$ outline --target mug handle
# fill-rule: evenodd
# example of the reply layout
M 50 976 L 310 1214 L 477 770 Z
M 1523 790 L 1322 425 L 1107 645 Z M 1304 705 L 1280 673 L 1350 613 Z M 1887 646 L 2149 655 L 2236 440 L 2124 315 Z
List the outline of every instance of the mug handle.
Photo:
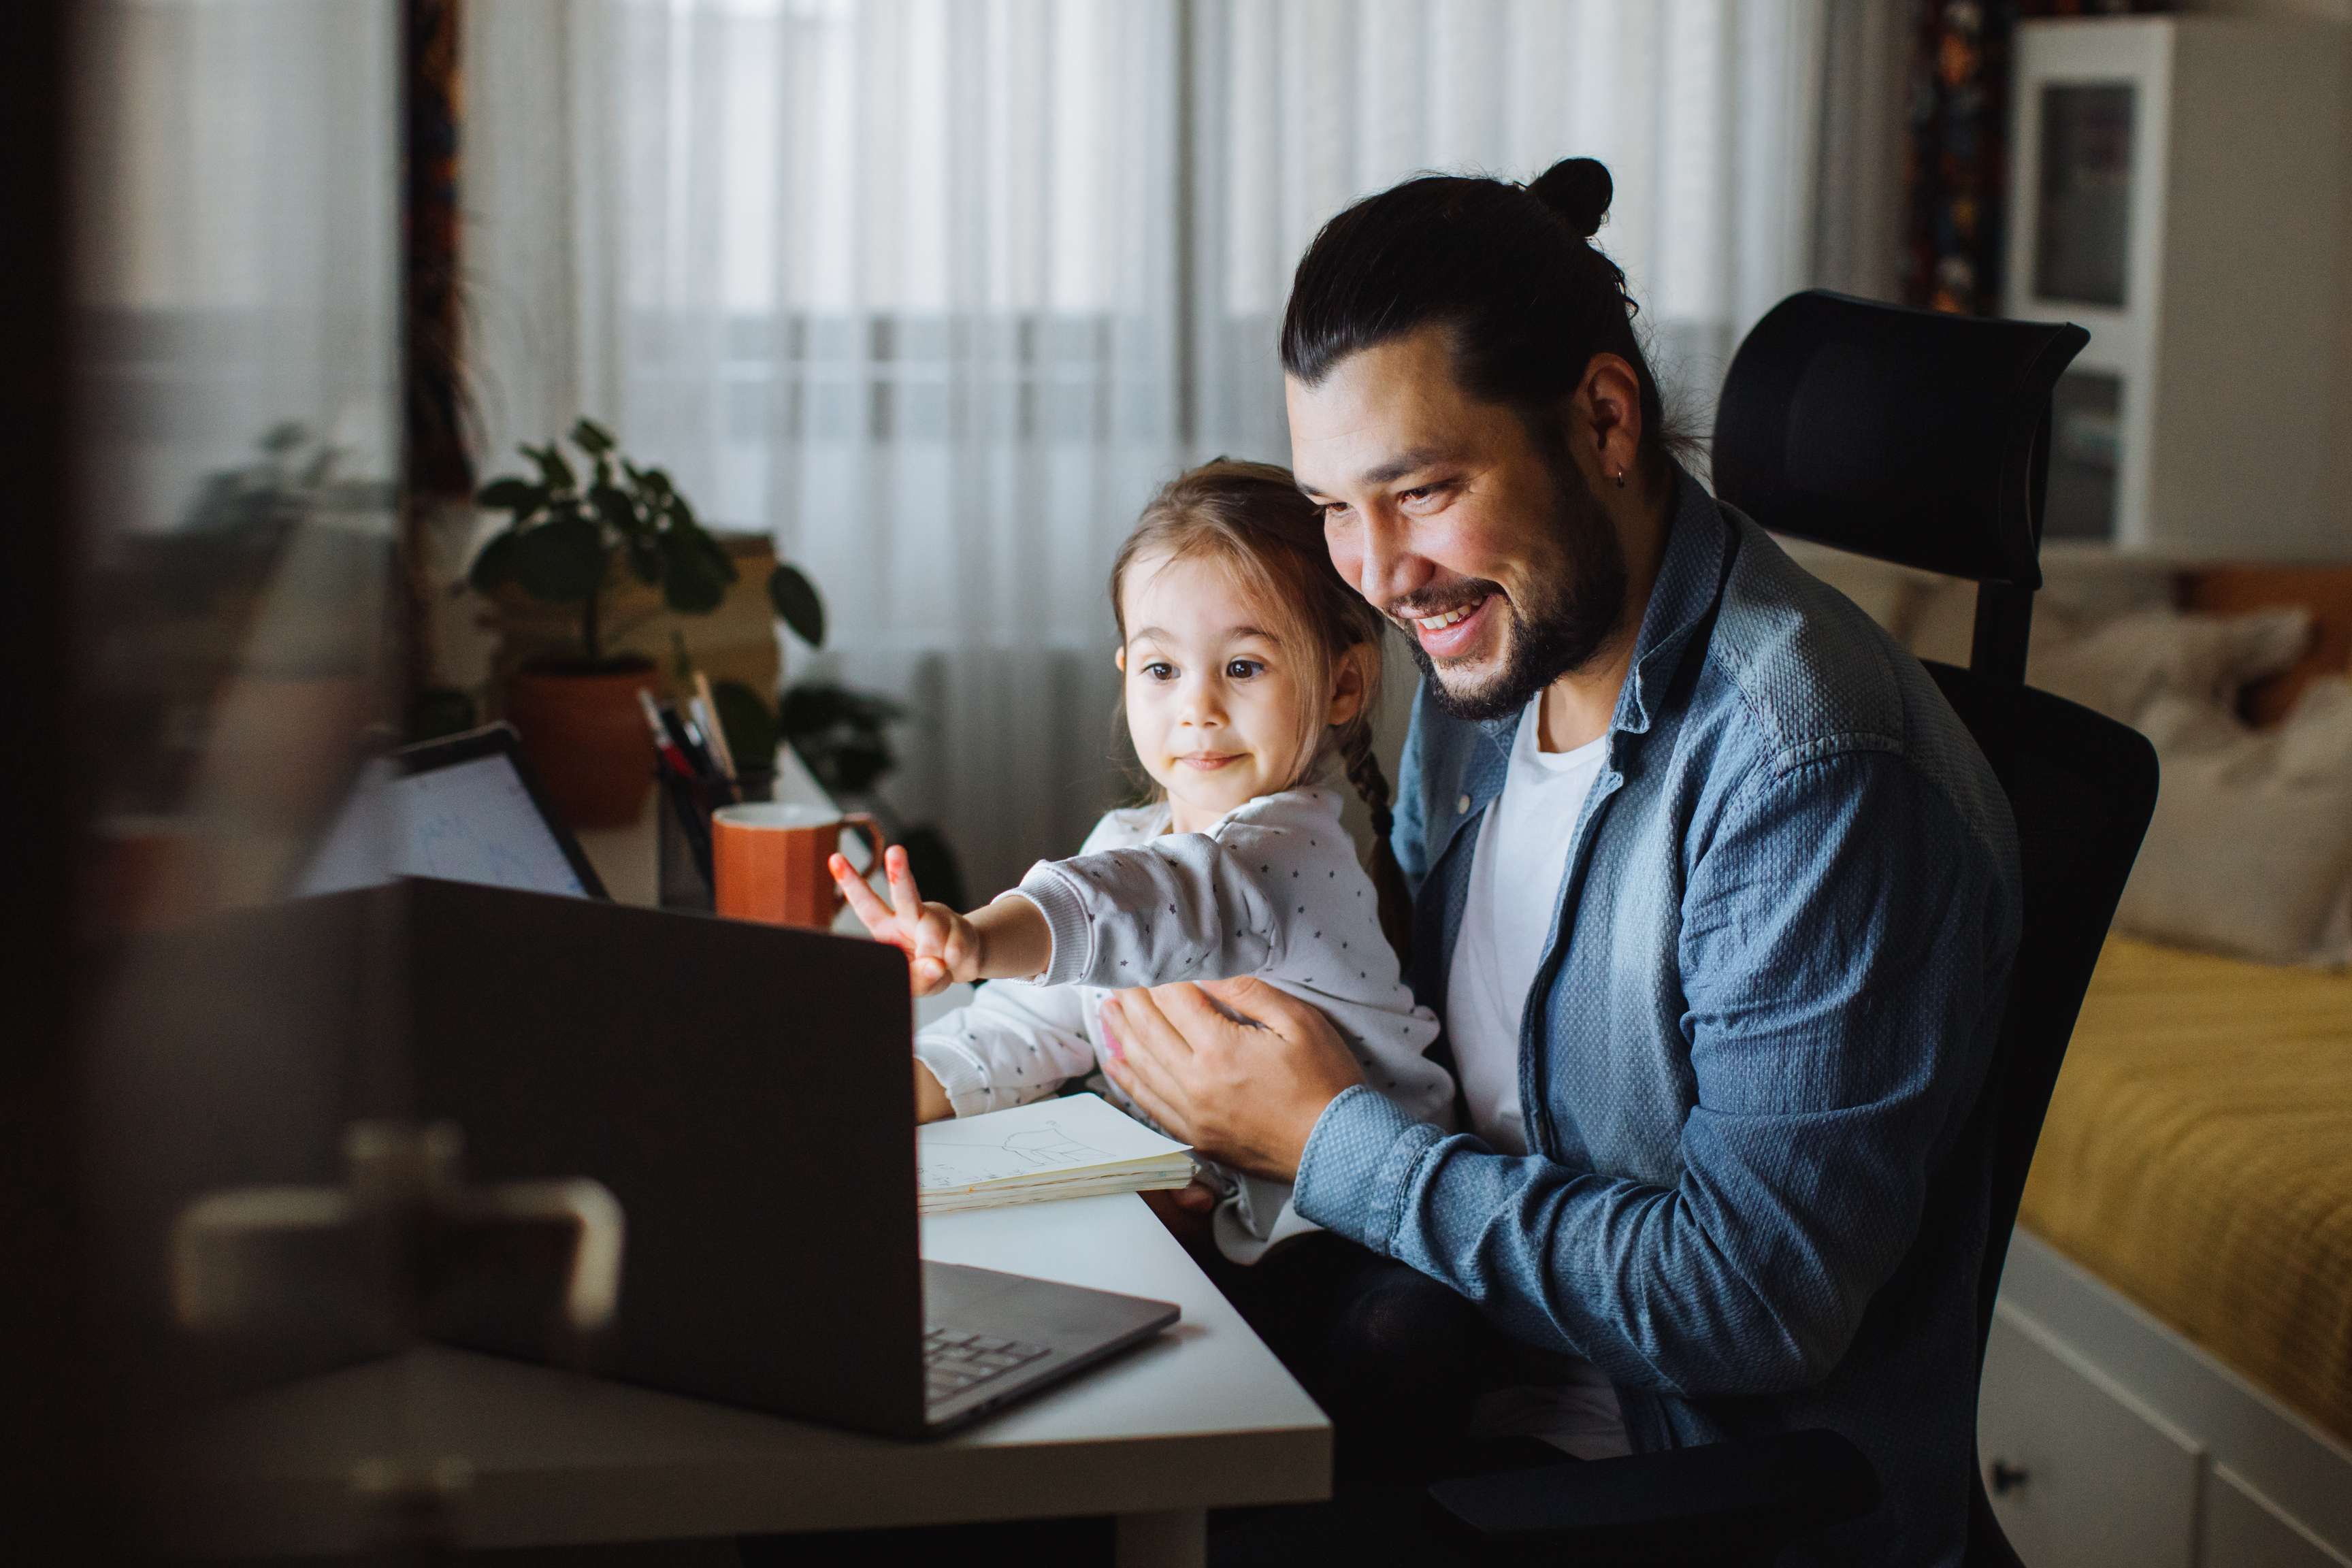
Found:
M 869 813 L 843 813 L 839 824 L 840 828 L 856 833 L 866 842 L 871 857 L 868 874 L 880 869 L 887 842 L 887 836 L 877 819 Z M 835 884 L 834 889 L 836 917 L 846 905 L 846 897 Z

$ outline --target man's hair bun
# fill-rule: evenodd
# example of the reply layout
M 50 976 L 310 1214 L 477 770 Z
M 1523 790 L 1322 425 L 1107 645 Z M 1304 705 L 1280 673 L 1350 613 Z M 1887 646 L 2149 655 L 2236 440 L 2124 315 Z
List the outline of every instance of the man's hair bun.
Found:
M 1591 158 L 1575 157 L 1557 163 L 1526 188 L 1544 204 L 1580 238 L 1590 239 L 1597 231 L 1606 215 L 1613 195 L 1613 184 L 1605 166 Z

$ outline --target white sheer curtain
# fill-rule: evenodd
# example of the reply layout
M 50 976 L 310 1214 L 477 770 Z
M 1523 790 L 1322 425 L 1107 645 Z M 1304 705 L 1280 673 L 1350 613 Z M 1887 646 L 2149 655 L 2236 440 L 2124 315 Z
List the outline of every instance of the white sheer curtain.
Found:
M 487 408 L 498 445 L 596 411 L 646 459 L 666 463 L 708 520 L 767 528 L 819 584 L 831 611 L 827 655 L 788 654 L 790 679 L 822 674 L 914 700 L 904 766 L 886 792 L 908 817 L 938 819 L 960 848 L 977 889 L 1004 885 L 1038 854 L 1066 852 L 1118 789 L 1106 574 L 1112 551 L 1143 499 L 1181 460 L 1176 399 L 1176 7 L 1166 0 L 485 0 L 471 8 L 467 196 Z
M 1825 78 L 1842 47 L 1877 61 L 1899 26 L 1872 0 L 478 0 L 468 8 L 466 189 L 477 366 L 495 452 L 597 413 L 644 458 L 667 464 L 709 520 L 765 529 L 821 583 L 833 616 L 828 654 L 791 663 L 913 700 L 905 767 L 887 791 L 906 815 L 942 824 L 981 893 L 1009 882 L 1034 855 L 1067 852 L 1117 788 L 1105 570 L 1137 509 L 1167 473 L 1214 451 L 1286 458 L 1275 336 L 1291 268 L 1318 225 L 1350 199 L 1423 168 L 1477 169 L 1520 179 L 1574 152 L 1607 160 L 1620 193 L 1602 240 L 1627 267 L 1667 367 L 1706 399 L 1736 336 L 1769 301 L 1821 275 Z
M 1526 181 L 1566 155 L 1595 156 L 1610 168 L 1616 195 L 1598 242 L 1625 270 L 1668 402 L 1702 433 L 1731 352 L 1759 314 L 1792 289 L 1820 284 L 1883 296 L 1895 289 L 1906 8 L 1878 0 L 1302 0 L 1273 5 L 1230 0 L 1198 10 L 1200 313 L 1196 333 L 1203 437 L 1260 455 L 1286 454 L 1276 338 L 1293 267 L 1320 225 L 1350 201 L 1422 172 L 1477 173 Z

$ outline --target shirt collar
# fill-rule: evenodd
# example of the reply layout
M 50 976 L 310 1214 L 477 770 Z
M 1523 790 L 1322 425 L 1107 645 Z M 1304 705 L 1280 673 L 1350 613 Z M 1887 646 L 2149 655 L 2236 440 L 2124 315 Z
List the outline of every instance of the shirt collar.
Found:
M 1612 721 L 1612 729 L 1646 732 L 1693 635 L 1711 617 L 1719 602 L 1731 544 L 1730 529 L 1712 495 L 1679 465 L 1675 463 L 1674 497 L 1661 565 L 1636 639 L 1634 657 Z

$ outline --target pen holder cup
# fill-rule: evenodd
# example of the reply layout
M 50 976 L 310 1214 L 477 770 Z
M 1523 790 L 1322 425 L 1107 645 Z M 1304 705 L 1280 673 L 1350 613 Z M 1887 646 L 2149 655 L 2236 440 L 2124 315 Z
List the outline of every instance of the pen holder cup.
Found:
M 775 774 L 768 771 L 743 773 L 732 787 L 719 781 L 684 781 L 656 770 L 660 799 L 657 814 L 657 879 L 659 904 L 663 909 L 711 913 L 716 904 L 709 852 L 711 837 L 711 813 L 719 806 L 738 802 L 763 802 L 772 798 Z

